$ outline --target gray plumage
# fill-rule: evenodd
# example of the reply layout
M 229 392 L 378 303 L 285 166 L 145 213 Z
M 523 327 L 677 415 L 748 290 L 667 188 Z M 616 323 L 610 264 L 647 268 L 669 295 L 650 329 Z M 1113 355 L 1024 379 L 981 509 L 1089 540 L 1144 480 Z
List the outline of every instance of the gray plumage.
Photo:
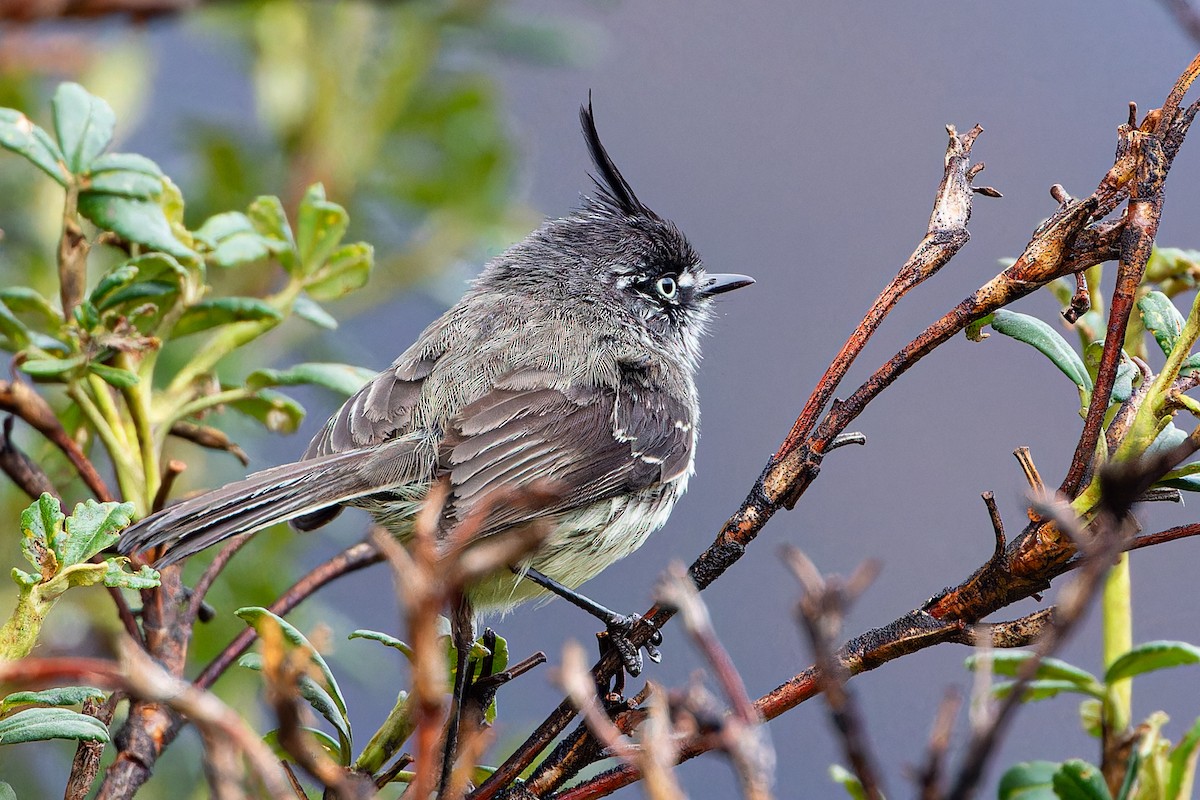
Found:
M 124 553 L 168 545 L 159 565 L 170 564 L 227 538 L 288 520 L 300 531 L 324 525 L 346 505 L 362 507 L 402 539 L 432 480 L 449 478 L 450 494 L 443 518 L 448 529 L 495 491 L 547 478 L 563 489 L 557 501 L 534 512 L 500 507 L 488 515 L 480 535 L 489 535 L 538 517 L 553 521 L 553 532 L 527 564 L 573 589 L 634 549 L 663 524 L 691 475 L 700 414 L 694 379 L 700 355 L 699 339 L 710 316 L 711 296 L 752 282 L 743 276 L 707 274 L 685 236 L 639 201 L 600 143 L 589 107 L 580 116 L 596 170 L 597 193 L 571 215 L 547 222 L 487 265 L 463 298 L 423 332 L 415 343 L 338 409 L 298 462 L 266 470 L 166 509 L 128 529 L 117 546 Z M 476 607 L 507 607 L 542 590 L 505 571 L 471 589 Z

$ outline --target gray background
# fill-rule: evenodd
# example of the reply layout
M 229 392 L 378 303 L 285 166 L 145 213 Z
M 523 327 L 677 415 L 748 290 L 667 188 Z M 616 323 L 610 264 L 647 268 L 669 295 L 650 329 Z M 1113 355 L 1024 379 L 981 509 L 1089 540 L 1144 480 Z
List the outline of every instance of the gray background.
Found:
M 941 170 L 946 124 L 986 127 L 975 152 L 989 166 L 980 179 L 1006 196 L 976 201 L 971 242 L 943 273 L 900 305 L 850 375 L 844 395 L 914 334 L 997 271 L 997 259 L 1018 254 L 1036 223 L 1051 212 L 1050 183 L 1085 196 L 1108 167 L 1127 100 L 1158 106 L 1195 48 L 1155 2 L 860 3 L 723 2 L 592 3 L 514 2 L 514 10 L 589 20 L 601 43 L 585 66 L 564 71 L 497 63 L 526 162 L 527 201 L 547 214 L 564 214 L 589 185 L 575 110 L 591 89 L 602 136 L 641 198 L 688 233 L 711 270 L 751 273 L 759 285 L 723 299 L 700 377 L 705 416 L 696 479 L 669 523 L 646 547 L 587 586 L 596 599 L 632 611 L 648 606 L 652 582 L 671 559 L 692 560 L 741 501 L 831 357 L 867 306 L 922 235 Z M 874 403 L 854 427 L 869 436 L 868 448 L 839 450 L 795 511 L 778 515 L 740 563 L 706 593 L 718 631 L 755 696 L 768 691 L 810 662 L 791 615 L 798 590 L 777 556 L 782 543 L 800 545 L 824 570 L 846 573 L 867 556 L 883 560 L 884 572 L 848 616 L 848 635 L 889 621 L 980 565 L 993 545 L 979 491 L 993 489 L 1013 533 L 1024 521 L 1023 483 L 1011 450 L 1028 444 L 1047 482 L 1060 481 L 1080 426 L 1074 388 L 1034 351 L 997 336 L 975 345 L 960 337 L 938 350 Z M 893 798 L 909 794 L 904 768 L 919 761 L 935 707 L 947 685 L 969 686 L 963 649 L 945 645 L 853 680 Z M 163 73 L 153 102 L 162 106 L 236 108 L 247 100 L 236 69 L 195 27 L 157 25 L 154 41 Z M 1183 541 L 1134 556 L 1136 639 L 1200 639 L 1200 625 L 1192 608 L 1193 568 L 1200 542 Z M 841 758 L 818 700 L 772 723 L 781 797 L 838 796 L 825 768 Z M 1005 745 L 1001 764 L 1025 758 L 1097 758 L 1095 743 L 1079 730 L 1074 699 L 1060 698 L 1024 710 Z M 363 364 L 382 367 L 442 309 L 441 291 L 413 295 L 335 333 Z M 561 602 L 501 620 L 515 657 L 545 648 L 555 662 L 564 639 L 587 639 L 595 626 Z M 1174 167 L 1159 241 L 1195 247 L 1200 143 L 1189 140 Z M 1139 681 L 1134 716 L 1164 707 L 1176 717 L 1166 731 L 1175 739 L 1198 713 L 1194 667 Z M 542 668 L 502 694 L 500 742 L 516 742 L 559 698 Z M 394 625 L 383 570 L 335 589 L 347 628 Z M 382 692 L 352 661 L 358 651 L 343 645 L 330 659 L 345 674 L 360 732 L 383 719 Z M 735 783 L 722 760 L 707 756 L 680 770 L 693 797 L 731 797 Z M 667 630 L 666 660 L 647 675 L 670 686 L 683 684 L 700 662 L 674 626 Z M 1066 657 L 1099 671 L 1098 620 L 1094 614 Z M 1148 511 L 1148 531 L 1194 519 L 1191 506 Z M 292 457 L 304 447 L 300 436 L 258 456 L 257 466 Z M 1052 321 L 1056 304 L 1046 292 L 1015 306 Z M 313 560 L 334 553 L 355 531 L 316 545 Z M 310 432 L 333 406 L 310 403 Z M 169 164 L 170 152 L 144 148 Z

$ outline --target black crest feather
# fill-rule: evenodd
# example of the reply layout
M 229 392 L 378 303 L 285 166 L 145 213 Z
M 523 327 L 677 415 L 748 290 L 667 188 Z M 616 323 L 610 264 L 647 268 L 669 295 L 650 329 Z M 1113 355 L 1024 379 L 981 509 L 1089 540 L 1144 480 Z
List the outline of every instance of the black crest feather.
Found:
M 599 138 L 595 123 L 590 94 L 588 104 L 580 107 L 580 118 L 584 135 L 592 160 L 599 175 L 591 177 L 598 190 L 598 199 L 605 205 L 618 212 L 630 215 L 658 216 L 637 198 L 630 185 L 618 169 Z

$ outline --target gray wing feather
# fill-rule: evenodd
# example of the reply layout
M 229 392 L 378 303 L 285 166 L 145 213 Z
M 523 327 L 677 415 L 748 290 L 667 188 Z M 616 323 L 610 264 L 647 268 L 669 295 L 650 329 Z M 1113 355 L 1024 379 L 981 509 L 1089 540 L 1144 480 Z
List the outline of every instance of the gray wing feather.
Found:
M 411 359 L 403 356 L 390 368 L 382 372 L 357 392 L 330 418 L 325 427 L 311 442 L 303 457 L 305 459 L 376 445 L 408 431 L 414 409 L 419 402 L 424 380 L 432 370 L 434 361 L 427 359 Z
M 696 435 L 688 407 L 661 390 L 639 388 L 636 394 L 592 387 L 573 387 L 567 391 L 541 386 L 523 390 L 495 389 L 462 410 L 441 446 L 442 471 L 450 476 L 451 496 L 447 513 L 448 521 L 459 520 L 491 493 L 548 478 L 563 488 L 558 502 L 532 513 L 502 508 L 491 513 L 482 532 L 492 533 L 535 516 L 550 516 L 679 478 L 689 469 Z

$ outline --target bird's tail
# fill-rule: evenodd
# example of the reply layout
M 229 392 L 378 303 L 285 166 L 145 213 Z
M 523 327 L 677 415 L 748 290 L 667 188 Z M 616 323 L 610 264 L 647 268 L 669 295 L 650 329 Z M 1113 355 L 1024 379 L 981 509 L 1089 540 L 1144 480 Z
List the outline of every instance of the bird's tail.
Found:
M 288 464 L 254 473 L 242 480 L 174 505 L 137 523 L 124 532 L 117 544 L 118 551 L 126 554 L 165 545 L 170 549 L 155 564 L 160 567 L 173 563 L 233 536 L 257 531 L 277 523 L 320 512 L 381 490 L 378 474 L 367 465 L 375 460 L 361 451 L 347 451 Z

